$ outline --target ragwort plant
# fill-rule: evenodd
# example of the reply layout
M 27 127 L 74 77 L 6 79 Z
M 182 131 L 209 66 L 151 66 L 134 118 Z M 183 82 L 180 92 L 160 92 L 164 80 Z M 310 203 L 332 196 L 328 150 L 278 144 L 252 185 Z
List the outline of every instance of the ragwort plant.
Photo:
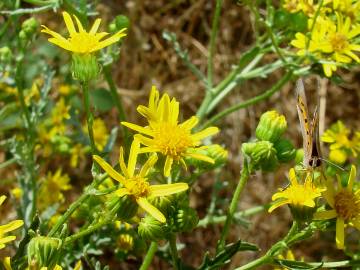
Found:
M 146 119 L 140 124 L 127 119 L 121 96 L 112 77 L 112 67 L 120 57 L 121 44 L 126 41 L 130 25 L 127 16 L 119 15 L 109 24 L 109 33 L 102 30 L 100 13 L 96 12 L 96 1 L 41 0 L 5 1 L 0 2 L 0 129 L 1 157 L 5 157 L 0 164 L 1 175 L 19 219 L 15 220 L 14 215 L 0 226 L 0 249 L 9 248 L 11 256 L 1 258 L 4 269 L 109 269 L 99 257 L 105 250 L 111 250 L 117 263 L 136 257 L 141 270 L 149 269 L 155 256 L 168 262 L 173 269 L 223 269 L 239 251 L 256 252 L 258 259 L 236 266 L 236 270 L 256 269 L 266 264 L 277 269 L 359 268 L 359 246 L 348 245 L 346 238 L 348 232 L 360 230 L 360 187 L 356 173 L 359 163 L 360 131 L 351 132 L 340 119 L 319 137 L 316 113 L 312 123 L 304 109 L 306 105 L 298 103 L 304 142 L 311 142 L 311 148 L 297 149 L 285 135 L 287 128 L 286 117 L 273 110 L 263 113 L 255 131 L 256 137 L 241 145 L 242 170 L 228 207 L 217 210 L 219 192 L 227 187 L 216 179 L 206 215 L 201 220 L 189 201 L 192 188 L 202 175 L 212 170 L 218 179 L 228 158 L 226 147 L 215 143 L 225 128 L 221 121 L 225 116 L 265 100 L 281 90 L 284 85 L 301 77 L 313 76 L 328 78 L 334 83 L 340 80 L 339 69 L 350 69 L 359 63 L 360 4 L 358 0 L 327 0 L 239 1 L 251 14 L 255 40 L 225 77 L 217 84 L 214 79 L 214 59 L 223 3 L 219 0 L 214 1 L 213 17 L 208 49 L 206 75 L 194 64 L 174 33 L 164 31 L 163 38 L 172 45 L 177 55 L 204 86 L 204 97 L 195 115 L 182 122 L 182 102 L 153 86 L 149 91 L 148 104 L 138 105 L 137 112 Z M 293 224 L 282 239 L 262 253 L 256 245 L 243 241 L 244 235 L 238 235 L 235 242 L 230 242 L 229 233 L 232 227 L 243 224 L 246 217 L 266 212 L 271 213 L 286 205 L 290 209 Z M 290 164 L 288 184 L 274 193 L 270 203 L 238 211 L 239 202 L 248 180 L 257 181 L 254 172 L 275 172 L 285 164 Z M 191 267 L 185 264 L 178 251 L 183 248 L 178 239 L 179 234 L 216 224 L 223 224 L 217 246 L 205 253 L 201 264 Z M 315 262 L 307 262 L 294 256 L 294 245 L 305 240 L 310 243 L 317 232 L 334 234 L 334 247 L 349 258 L 341 261 L 324 260 Z M 218 107 L 239 85 L 256 78 L 265 78 L 276 72 L 283 76 L 261 94 L 219 112 Z M 118 125 L 109 130 L 104 117 L 114 105 L 117 111 Z M 78 196 L 74 190 L 73 175 L 80 175 L 88 184 Z M 328 155 L 322 158 L 316 143 L 320 138 L 328 149 Z M 64 21 L 57 25 L 43 19 L 61 15 Z M 316 154 L 322 164 L 303 164 Z M 104 79 L 108 86 L 108 90 L 97 90 L 97 84 Z M 261 61 L 268 55 L 276 56 L 271 64 Z M 5 179 L 15 167 L 17 172 L 12 179 Z M 115 162 L 110 158 L 118 151 L 119 159 Z M 65 59 L 61 68 L 55 64 L 61 58 Z M 7 197 L 1 194 L 0 205 Z M 91 169 L 86 163 L 90 158 L 92 162 Z M 119 138 L 122 145 L 118 148 L 116 142 Z

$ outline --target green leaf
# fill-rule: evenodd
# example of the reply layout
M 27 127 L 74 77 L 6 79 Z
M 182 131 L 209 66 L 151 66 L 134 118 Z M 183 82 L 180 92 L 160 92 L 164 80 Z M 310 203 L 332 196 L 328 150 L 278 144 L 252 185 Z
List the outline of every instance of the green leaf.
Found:
M 15 128 L 18 128 L 22 126 L 21 116 L 21 112 L 19 109 L 18 105 L 14 102 L 6 105 L 0 110 L 0 131 L 3 131 Z
M 218 269 L 222 267 L 230 261 L 230 260 L 237 252 L 242 251 L 257 251 L 259 250 L 257 246 L 256 245 L 239 240 L 235 243 L 230 244 L 225 247 L 224 250 L 217 254 L 215 258 L 210 258 L 209 253 L 206 253 L 202 264 L 198 269 L 199 270 L 207 270 Z
M 90 92 L 91 99 L 96 109 L 102 112 L 104 112 L 109 111 L 113 106 L 114 108 L 114 102 L 110 93 L 110 92 L 105 89 L 97 89 L 95 90 Z

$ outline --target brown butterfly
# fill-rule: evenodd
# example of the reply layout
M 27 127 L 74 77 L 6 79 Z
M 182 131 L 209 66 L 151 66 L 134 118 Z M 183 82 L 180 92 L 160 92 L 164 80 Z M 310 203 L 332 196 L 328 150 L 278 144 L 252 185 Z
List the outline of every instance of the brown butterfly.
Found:
M 302 79 L 298 79 L 296 83 L 296 87 L 297 109 L 299 117 L 301 130 L 303 138 L 303 145 L 304 153 L 303 164 L 306 170 L 310 169 L 314 169 L 320 167 L 322 163 L 321 160 L 321 156 L 319 140 L 319 116 L 317 112 L 317 106 L 314 112 L 313 118 L 311 122 L 309 120 L 309 115 L 305 93 L 304 85 Z

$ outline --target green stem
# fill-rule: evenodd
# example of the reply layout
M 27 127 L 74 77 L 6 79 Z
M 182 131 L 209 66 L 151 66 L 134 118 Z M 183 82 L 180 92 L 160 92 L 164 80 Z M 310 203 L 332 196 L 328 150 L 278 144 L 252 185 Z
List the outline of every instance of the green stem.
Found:
M 94 142 L 93 123 L 93 116 L 91 112 L 90 105 L 89 88 L 89 84 L 88 82 L 84 82 L 81 84 L 83 91 L 83 95 L 84 105 L 86 113 L 87 126 L 88 130 L 89 137 L 91 149 L 92 154 L 97 154 L 98 152 L 97 148 L 96 150 L 95 140 Z
M 263 205 L 250 208 L 246 210 L 240 211 L 235 213 L 233 217 L 236 220 L 245 217 L 253 216 L 254 215 L 264 211 L 268 209 L 270 205 L 266 204 L 268 205 Z M 198 227 L 206 227 L 210 224 L 220 224 L 225 222 L 228 216 L 224 215 L 222 216 L 207 216 L 200 220 L 197 226 Z
M 258 269 L 260 266 L 274 262 L 273 261 L 273 257 L 277 255 L 283 251 L 284 250 L 288 248 L 287 242 L 290 240 L 293 235 L 297 232 L 298 228 L 298 223 L 294 220 L 292 226 L 286 236 L 275 244 L 267 251 L 265 255 L 247 264 L 242 266 L 235 269 L 233 270 L 243 270 Z
M 268 98 L 281 89 L 283 85 L 287 84 L 286 83 L 292 79 L 293 75 L 292 71 L 289 71 L 286 75 L 269 89 L 262 94 L 259 95 L 244 102 L 237 104 L 236 104 L 221 112 L 217 114 L 207 121 L 201 128 L 202 129 L 208 127 L 212 125 L 224 117 L 240 109 L 248 107 Z
M 212 89 L 213 81 L 213 59 L 215 51 L 217 34 L 218 33 L 220 17 L 222 5 L 222 0 L 216 0 L 216 3 L 214 17 L 212 24 L 212 27 L 210 41 L 209 54 L 208 61 L 208 65 L 207 78 L 208 76 L 207 90 L 211 90 Z
M 54 236 L 61 226 L 65 223 L 78 207 L 79 207 L 90 197 L 92 193 L 91 192 L 101 184 L 106 178 L 106 176 L 98 180 L 98 181 L 94 180 L 90 185 L 86 187 L 84 192 L 76 201 L 72 203 L 65 213 L 59 218 L 48 234 L 49 238 L 50 237 Z
M 120 122 L 125 121 L 126 121 L 126 114 L 123 105 L 122 97 L 118 94 L 116 86 L 111 73 L 111 66 L 107 65 L 106 64 L 103 68 L 103 70 L 104 76 L 107 82 L 110 89 L 110 92 L 113 99 L 118 112 L 118 117 L 120 121 Z M 121 126 L 124 140 L 127 142 L 129 141 L 129 135 L 130 135 L 127 129 L 123 126 Z
M 170 251 L 173 262 L 173 264 L 174 270 L 179 270 L 179 258 L 176 243 L 176 234 L 171 234 L 170 238 L 169 239 Z
M 144 259 L 141 266 L 140 266 L 139 270 L 147 270 L 150 265 L 155 254 L 157 250 L 158 246 L 157 242 L 151 242 L 150 246 Z
M 226 238 L 229 232 L 230 226 L 232 222 L 235 212 L 237 208 L 238 202 L 241 194 L 249 177 L 249 169 L 246 160 L 244 160 L 243 169 L 242 168 L 240 179 L 237 186 L 232 198 L 228 213 L 226 219 L 224 227 L 222 231 L 220 239 L 217 246 L 217 253 L 223 249 L 225 245 Z
M 57 3 L 55 2 L 59 2 L 57 0 L 53 1 L 55 0 L 24 0 L 22 1 L 30 4 L 42 6 Z
M 14 158 L 12 158 L 2 163 L 0 163 L 0 169 L 2 169 L 16 162 L 16 159 Z
M 93 225 L 91 225 L 87 228 L 75 234 L 70 236 L 65 239 L 65 244 L 68 244 L 73 242 L 80 238 L 84 237 L 84 236 L 89 234 L 99 229 L 112 221 L 112 217 L 106 217 L 105 219 Z

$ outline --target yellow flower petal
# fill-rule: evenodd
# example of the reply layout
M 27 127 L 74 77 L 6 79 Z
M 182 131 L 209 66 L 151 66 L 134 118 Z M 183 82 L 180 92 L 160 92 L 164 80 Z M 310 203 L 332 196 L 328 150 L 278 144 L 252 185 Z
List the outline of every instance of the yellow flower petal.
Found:
M 130 192 L 125 188 L 121 188 L 119 189 L 114 192 L 118 197 L 122 197 L 126 195 L 130 195 Z
M 66 12 L 64 12 L 62 13 L 64 21 L 68 30 L 70 34 L 70 36 L 74 36 L 72 35 L 76 33 L 76 30 L 72 19 L 71 18 L 70 14 Z
M 157 208 L 152 205 L 144 198 L 139 198 L 136 200 L 139 205 L 139 206 L 156 219 L 161 222 L 164 223 L 166 222 L 166 218 L 165 217 Z
M 268 210 L 269 214 L 270 213 L 276 209 L 277 208 L 290 202 L 288 201 L 290 200 L 284 199 L 286 200 L 283 200 L 276 202 L 273 204 L 271 206 Z
M 165 161 L 164 170 L 164 176 L 168 177 L 169 176 L 170 176 L 171 169 L 173 162 L 173 158 L 172 158 L 169 156 L 167 156 Z
M 146 135 L 152 136 L 153 134 L 153 133 L 150 129 L 142 127 L 138 125 L 132 123 L 126 122 L 121 122 L 121 124 L 140 133 L 142 133 Z
M 119 160 L 120 167 L 122 172 L 126 178 L 130 178 L 130 176 L 124 160 L 124 151 L 123 147 L 120 147 Z
M 132 177 L 134 176 L 135 168 L 137 162 L 137 158 L 139 153 L 140 146 L 140 142 L 136 139 L 134 139 L 132 143 L 129 156 L 127 169 L 128 169 L 129 176 Z
M 314 213 L 314 219 L 317 220 L 323 220 L 332 219 L 336 217 L 337 217 L 337 213 L 336 210 L 332 209 L 333 210 L 327 210 Z
M 111 165 L 109 164 L 99 156 L 95 155 L 94 154 L 93 158 L 109 175 L 111 177 L 115 180 L 123 184 L 124 184 L 125 180 L 125 179 L 123 176 L 113 169 Z
M 214 159 L 211 158 L 205 155 L 197 153 L 186 153 L 186 156 L 199 160 L 200 160 L 213 164 L 215 163 Z
M 350 191 L 352 191 L 354 180 L 356 176 L 356 167 L 353 165 L 352 164 L 351 169 L 348 180 L 347 189 Z
M 215 134 L 219 132 L 219 129 L 216 127 L 210 127 L 203 130 L 192 135 L 191 134 L 191 138 L 195 141 L 199 141 L 205 138 Z
M 344 220 L 340 218 L 337 218 L 336 225 L 336 244 L 338 249 L 344 249 L 344 230 L 345 228 L 344 224 Z
M 11 264 L 11 260 L 10 257 L 5 257 L 4 261 L 3 259 L 3 264 L 6 270 L 12 270 Z
M 92 35 L 96 34 L 97 31 L 100 25 L 101 21 L 101 19 L 99 18 L 97 19 L 96 19 L 91 28 L 89 32 L 89 34 L 93 34 Z
M 8 232 L 15 230 L 22 226 L 23 226 L 24 222 L 21 220 L 15 220 L 8 223 L 9 224 L 1 225 L 0 227 L 0 231 L 2 234 Z
M 140 177 L 146 177 L 146 176 L 151 168 L 153 167 L 156 162 L 157 162 L 158 158 L 156 154 L 157 153 L 155 153 L 150 156 L 150 157 L 145 163 L 142 167 L 140 173 L 139 172 Z
M 1 195 L 0 198 L 0 205 L 2 205 L 4 201 L 5 201 L 7 197 L 5 195 Z
M 189 188 L 188 184 L 184 183 L 176 183 L 172 184 L 156 185 L 151 185 L 150 188 L 151 196 L 167 196 L 172 194 L 181 192 L 186 190 Z

